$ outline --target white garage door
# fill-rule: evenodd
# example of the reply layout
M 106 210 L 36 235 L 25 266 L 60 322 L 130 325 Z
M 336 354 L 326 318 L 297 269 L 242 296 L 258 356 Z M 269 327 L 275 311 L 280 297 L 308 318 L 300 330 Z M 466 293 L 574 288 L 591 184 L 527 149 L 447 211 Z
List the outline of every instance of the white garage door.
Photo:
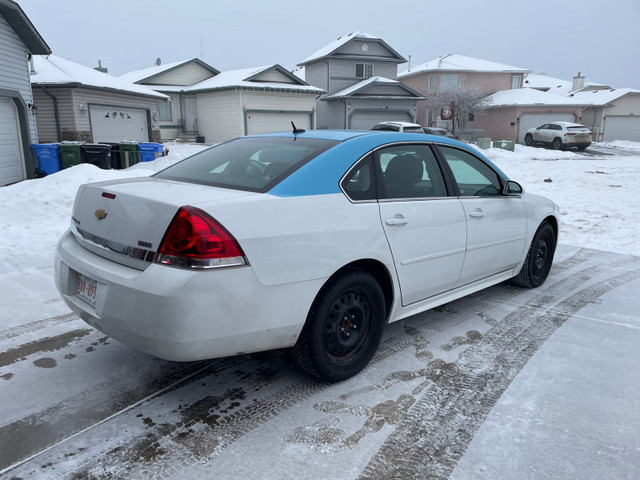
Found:
M 247 114 L 247 134 L 271 133 L 272 132 L 292 131 L 291 121 L 293 121 L 297 129 L 303 129 L 307 130 L 311 128 L 311 113 L 305 113 L 269 112 L 251 112 Z
M 25 174 L 24 161 L 22 153 L 20 132 L 18 127 L 17 112 L 12 99 L 0 97 L 0 185 L 5 185 L 23 180 L 25 179 Z
M 520 118 L 519 127 L 518 142 L 524 142 L 524 139 L 526 131 L 531 128 L 537 127 L 545 123 L 560 121 L 575 122 L 575 114 L 551 113 L 547 113 L 545 114 L 523 114 Z
M 640 117 L 636 116 L 607 116 L 605 120 L 605 128 L 603 136 L 603 141 L 621 140 L 640 141 Z
M 147 117 L 147 111 L 143 109 L 139 109 L 113 106 L 90 106 L 90 118 L 94 142 L 119 142 L 128 140 L 140 142 L 149 142 L 149 135 Z
M 405 112 L 355 112 L 350 118 L 349 125 L 349 129 L 358 130 L 367 130 L 377 123 L 384 121 L 394 121 L 413 122 L 413 120 L 409 114 Z

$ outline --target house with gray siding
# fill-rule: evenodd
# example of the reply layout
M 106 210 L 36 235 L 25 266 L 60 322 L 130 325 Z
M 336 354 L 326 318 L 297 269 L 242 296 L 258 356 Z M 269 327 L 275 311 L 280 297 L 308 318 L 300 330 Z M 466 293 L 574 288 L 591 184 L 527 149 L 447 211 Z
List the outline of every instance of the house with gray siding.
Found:
M 390 120 L 416 122 L 417 102 L 424 99 L 419 93 L 397 81 L 397 66 L 407 61 L 383 40 L 373 35 L 361 32 L 355 32 L 337 39 L 314 53 L 302 61 L 297 65 L 304 68 L 306 82 L 328 92 L 318 98 L 316 105 L 317 128 L 358 129 L 368 129 L 377 122 Z
M 130 140 L 139 142 L 160 141 L 158 102 L 166 102 L 169 97 L 151 89 L 130 83 L 110 75 L 50 54 L 48 57 L 38 56 L 33 57 L 33 69 L 31 80 L 34 101 L 38 108 L 36 120 L 39 139 L 43 142 L 75 141 L 96 142 L 118 142 Z
M 52 51 L 17 3 L 10 0 L 0 0 L 0 186 L 35 177 L 37 162 L 29 145 L 38 142 L 35 118 L 36 111 L 30 83 L 29 70 L 29 61 L 32 55 L 41 54 L 48 54 Z

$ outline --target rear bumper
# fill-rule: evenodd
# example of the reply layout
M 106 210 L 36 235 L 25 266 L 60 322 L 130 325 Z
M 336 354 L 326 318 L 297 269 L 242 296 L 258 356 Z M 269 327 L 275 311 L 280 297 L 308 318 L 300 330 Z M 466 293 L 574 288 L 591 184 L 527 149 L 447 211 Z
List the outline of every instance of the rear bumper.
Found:
M 304 324 L 310 306 L 324 280 L 316 280 L 267 287 L 258 281 L 250 266 L 203 271 L 185 270 L 152 263 L 142 271 L 110 261 L 86 250 L 67 232 L 57 244 L 55 266 L 55 283 L 62 297 L 69 307 L 89 324 L 126 345 L 164 359 L 179 361 L 191 361 L 287 347 L 295 343 Z M 76 296 L 78 273 L 97 280 L 98 286 L 95 308 Z

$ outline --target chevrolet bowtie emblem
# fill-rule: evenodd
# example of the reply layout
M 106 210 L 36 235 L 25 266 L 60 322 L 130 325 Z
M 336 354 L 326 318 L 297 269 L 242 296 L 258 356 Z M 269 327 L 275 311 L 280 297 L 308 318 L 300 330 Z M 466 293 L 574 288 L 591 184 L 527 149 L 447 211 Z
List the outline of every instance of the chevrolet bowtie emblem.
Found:
M 107 217 L 108 213 L 106 212 L 102 209 L 99 209 L 95 211 L 95 215 L 98 220 L 101 220 Z

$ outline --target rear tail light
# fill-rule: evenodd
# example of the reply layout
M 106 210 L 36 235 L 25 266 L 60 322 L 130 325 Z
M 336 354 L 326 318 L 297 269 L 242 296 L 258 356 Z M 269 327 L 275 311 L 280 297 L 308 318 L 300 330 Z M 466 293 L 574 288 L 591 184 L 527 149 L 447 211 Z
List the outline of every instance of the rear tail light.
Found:
M 244 254 L 236 239 L 219 223 L 212 217 L 205 212 L 195 207 L 185 206 L 180 208 L 167 230 L 162 241 L 156 257 L 156 262 L 169 265 L 187 268 L 202 269 L 243 265 L 247 264 Z
M 563 135 L 568 136 L 572 136 L 577 134 L 572 132 L 568 132 Z

